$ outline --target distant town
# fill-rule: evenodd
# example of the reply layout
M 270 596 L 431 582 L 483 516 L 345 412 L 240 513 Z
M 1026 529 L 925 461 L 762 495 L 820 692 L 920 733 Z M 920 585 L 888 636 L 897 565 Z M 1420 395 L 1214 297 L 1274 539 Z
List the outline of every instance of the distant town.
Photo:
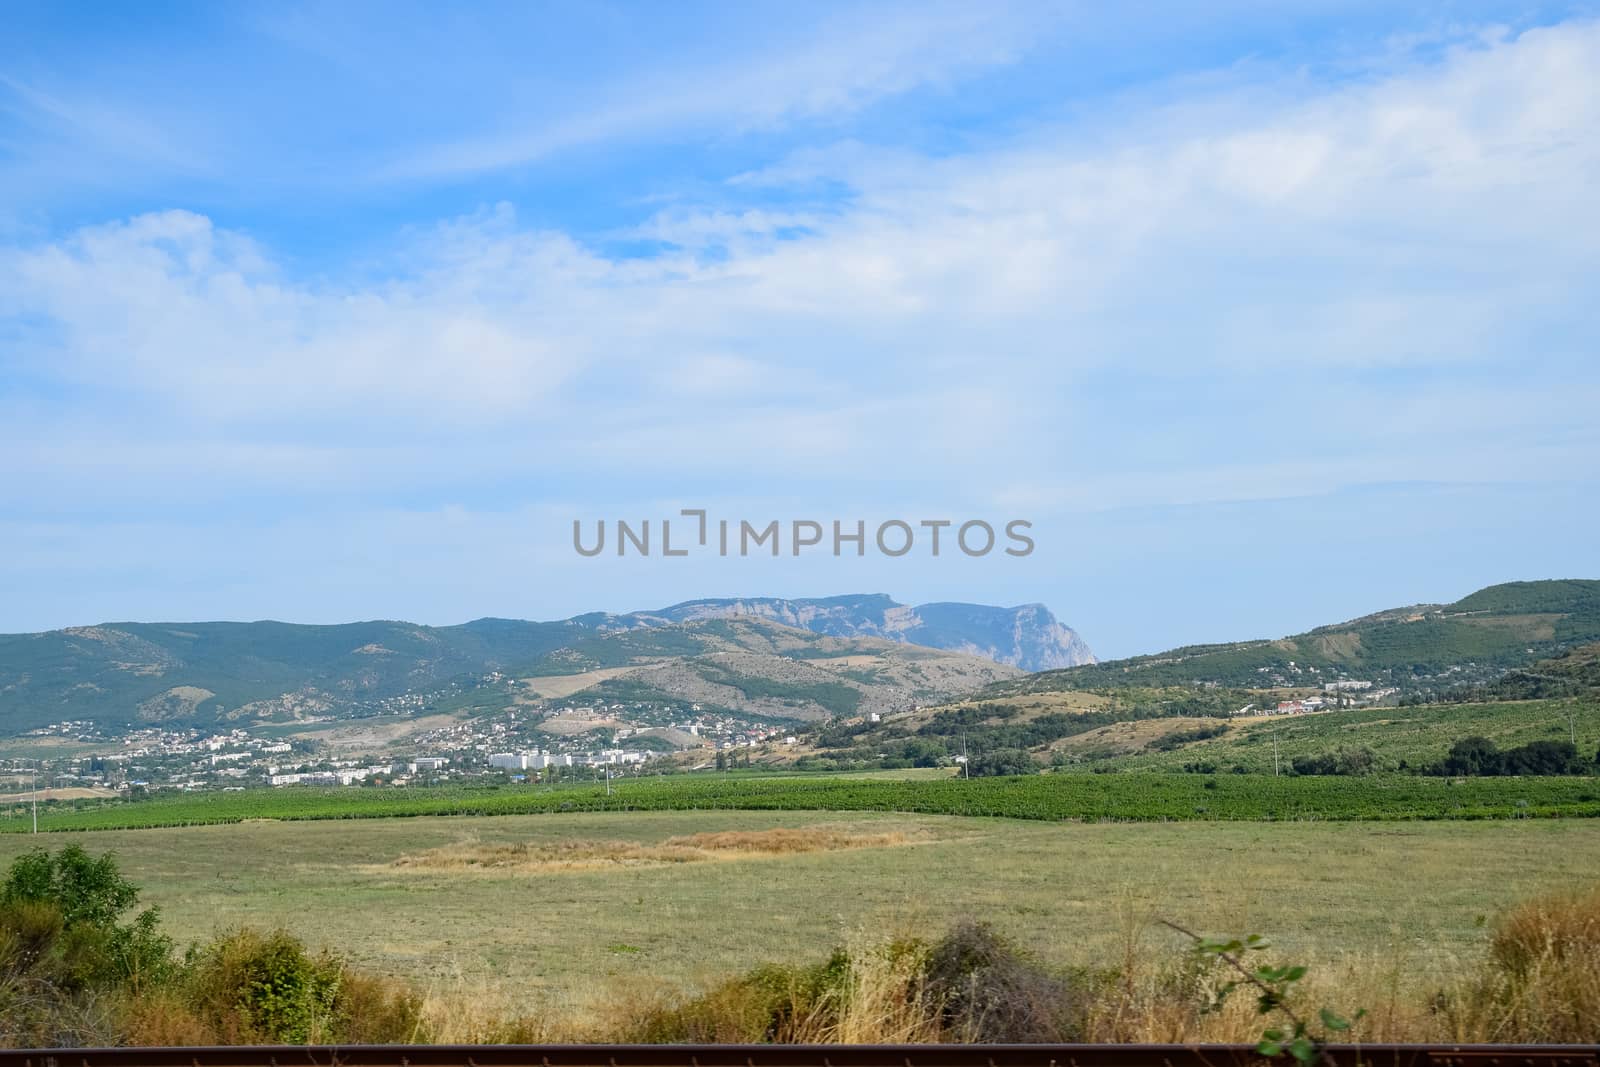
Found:
M 67 720 L 27 732 L 20 740 L 51 754 L 39 759 L 0 759 L 0 802 L 14 803 L 37 791 L 40 799 L 83 800 L 167 790 L 190 791 L 300 786 L 403 786 L 468 782 L 540 783 L 717 768 L 748 760 L 752 750 L 772 751 L 798 744 L 792 724 L 760 722 L 689 704 L 663 725 L 642 727 L 623 722 L 631 708 L 621 703 L 520 710 L 452 722 L 362 750 L 350 741 L 318 732 L 318 725 L 358 730 L 366 720 L 315 721 L 213 730 L 147 727 L 114 734 L 88 720 Z

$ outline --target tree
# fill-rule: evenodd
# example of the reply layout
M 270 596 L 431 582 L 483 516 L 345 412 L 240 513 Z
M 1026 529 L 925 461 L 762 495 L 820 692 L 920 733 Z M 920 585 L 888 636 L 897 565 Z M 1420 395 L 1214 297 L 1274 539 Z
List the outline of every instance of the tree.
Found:
M 1560 775 L 1584 773 L 1589 769 L 1581 758 L 1575 745 L 1566 741 L 1539 740 L 1503 752 L 1485 737 L 1468 737 L 1453 745 L 1447 758 L 1432 769 L 1432 773 L 1467 776 L 1530 775 Z
M 0 889 L 0 908 L 6 913 L 0 927 L 30 908 L 36 917 L 29 922 L 36 925 L 41 910 L 58 915 L 60 936 L 72 947 L 73 983 L 86 984 L 113 979 L 136 981 L 164 973 L 170 965 L 171 940 L 158 933 L 159 912 L 152 906 L 122 925 L 118 918 L 138 902 L 139 890 L 122 876 L 111 853 L 93 859 L 78 844 L 69 844 L 54 854 L 40 848 L 14 860 Z
M 1541 740 L 1503 752 L 1501 773 L 1527 775 L 1560 775 L 1579 772 L 1580 768 L 1576 746 L 1569 742 Z
M 1296 756 L 1291 761 L 1291 767 L 1295 775 L 1331 775 L 1337 773 L 1335 757 L 1330 754 L 1321 754 Z
M 1456 742 L 1451 748 L 1449 754 L 1440 766 L 1442 774 L 1467 776 L 1480 775 L 1493 775 L 1501 773 L 1501 756 L 1497 746 L 1489 739 L 1479 736 L 1471 736 Z
M 1371 748 L 1364 746 L 1340 747 L 1336 757 L 1336 773 L 1343 775 L 1364 775 L 1372 773 L 1378 769 L 1378 756 Z
M 910 738 L 902 745 L 900 756 L 912 766 L 921 767 L 937 767 L 948 757 L 946 746 L 940 741 L 922 738 Z
M 109 853 L 93 860 L 78 844 L 70 844 L 56 854 L 40 849 L 20 856 L 13 862 L 5 882 L 0 888 L 0 904 L 15 904 L 20 902 L 51 903 L 60 910 L 65 926 L 86 925 L 104 927 L 112 925 L 119 914 L 137 902 L 138 890 L 120 874 L 113 855 Z
M 995 749 L 969 758 L 967 765 L 967 772 L 970 777 L 978 777 L 1033 774 L 1040 768 L 1037 762 L 1026 750 L 1014 749 Z

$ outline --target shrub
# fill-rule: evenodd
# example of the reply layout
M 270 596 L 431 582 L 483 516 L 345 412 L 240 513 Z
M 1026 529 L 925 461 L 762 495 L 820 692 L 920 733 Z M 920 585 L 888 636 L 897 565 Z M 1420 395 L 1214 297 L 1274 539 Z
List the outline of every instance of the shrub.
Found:
M 890 1043 L 939 1041 L 941 1034 L 939 1014 L 928 999 L 923 969 L 928 949 L 921 941 L 902 940 L 837 951 L 825 961 L 814 965 L 763 967 L 683 1002 L 622 1009 L 623 1024 L 610 1032 L 622 1034 L 621 1040 L 649 1043 L 718 1043 L 741 1042 L 809 1043 Z
M 281 1044 L 414 1042 L 421 1039 L 421 999 L 376 978 L 352 974 L 340 959 L 327 953 L 312 956 L 299 941 L 283 931 L 265 934 L 246 929 L 223 936 L 204 949 L 191 952 L 185 984 L 187 995 L 200 1020 L 226 1043 L 277 1043 Z
M 1491 944 L 1491 955 L 1496 964 L 1509 974 L 1523 978 L 1545 963 L 1578 964 L 1600 960 L 1600 889 L 1591 889 L 1586 892 L 1545 896 L 1527 901 L 1511 909 L 1497 925 Z
M 1545 896 L 1525 902 L 1511 909 L 1497 925 L 1490 947 L 1490 968 L 1475 1010 L 1496 1016 L 1503 1031 L 1524 1042 L 1600 1042 L 1600 888 L 1581 892 Z
M 823 964 L 807 966 L 768 965 L 716 986 L 705 993 L 678 1004 L 656 1004 L 634 1009 L 622 1024 L 625 1041 L 644 1043 L 743 1043 L 796 1040 L 797 1031 L 815 1029 L 832 991 L 843 984 L 850 965 L 848 954 L 840 950 Z
M 928 954 L 925 970 L 926 989 L 931 1001 L 940 1007 L 944 1028 L 953 1039 L 973 1043 L 1030 1043 L 1070 1041 L 1080 1039 L 1086 1004 L 1067 981 L 1044 968 L 984 923 L 965 921 L 953 928 Z
M 345 968 L 336 1001 L 339 1041 L 352 1044 L 421 1043 L 432 1039 L 423 1015 L 423 1000 L 413 992 L 387 979 L 353 971 Z
M 328 1041 L 332 1027 L 334 1004 L 342 974 L 338 963 L 326 957 L 310 958 L 297 940 L 282 932 L 266 935 L 243 929 L 223 937 L 189 957 L 189 996 L 205 1018 L 231 1041 L 263 1043 L 302 1043 Z
M 1301 775 L 1341 775 L 1356 776 L 1370 774 L 1380 769 L 1377 754 L 1368 746 L 1354 747 L 1341 747 L 1335 752 L 1296 757 L 1290 762 L 1293 773 Z

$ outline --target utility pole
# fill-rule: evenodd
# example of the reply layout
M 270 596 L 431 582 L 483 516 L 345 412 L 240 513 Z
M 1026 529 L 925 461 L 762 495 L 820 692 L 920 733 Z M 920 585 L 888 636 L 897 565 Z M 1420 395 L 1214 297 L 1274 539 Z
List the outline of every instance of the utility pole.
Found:
M 605 774 L 606 794 L 608 797 L 612 795 L 611 780 L 611 769 L 608 763 L 605 768 Z
M 1274 725 L 1273 734 L 1274 764 L 1274 769 L 1275 777 L 1280 775 L 1278 736 L 1276 725 Z
M 969 757 L 967 745 L 967 738 L 966 731 L 963 729 L 962 738 L 963 745 L 962 764 L 963 776 L 964 780 L 970 780 L 969 763 Z
M 36 835 L 38 831 L 37 822 L 37 777 L 38 769 L 36 760 L 31 769 L 32 815 L 32 833 Z

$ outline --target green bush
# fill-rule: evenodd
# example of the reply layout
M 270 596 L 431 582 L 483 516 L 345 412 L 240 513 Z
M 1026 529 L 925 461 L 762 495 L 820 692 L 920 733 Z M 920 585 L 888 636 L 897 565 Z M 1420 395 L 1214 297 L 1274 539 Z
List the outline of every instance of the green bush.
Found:
M 54 854 L 40 849 L 15 859 L 0 886 L 0 1046 L 71 1045 L 110 1032 L 107 1006 L 122 991 L 137 991 L 170 974 L 170 942 L 158 933 L 156 912 L 151 908 L 124 925 L 117 919 L 137 902 L 138 890 L 119 875 L 113 857 L 92 858 L 74 844 Z
M 301 942 L 283 931 L 266 934 L 246 929 L 228 934 L 189 954 L 184 985 L 188 1000 L 206 1026 L 230 1042 L 286 1044 L 415 1042 L 421 1039 L 421 1001 L 411 993 L 350 972 L 339 958 L 327 953 L 310 955 Z
M 190 955 L 188 982 L 192 997 L 204 1017 L 248 1042 L 296 1044 L 327 1040 L 331 1032 L 342 968 L 329 957 L 310 958 L 299 941 L 282 932 L 266 935 L 241 929 Z
M 28 956 L 13 962 L 37 972 L 43 966 L 49 974 L 38 975 L 61 987 L 72 990 L 124 982 L 136 985 L 162 979 L 170 972 L 172 941 L 159 933 L 159 914 L 156 908 L 145 909 L 126 924 L 117 922 L 120 916 L 138 902 L 139 891 L 119 873 L 113 854 L 94 859 L 75 843 L 53 853 L 40 849 L 17 857 L 0 888 L 0 929 L 31 942 Z
M 1381 768 L 1377 754 L 1368 746 L 1349 747 L 1342 746 L 1335 751 L 1312 755 L 1297 756 L 1290 762 L 1293 773 L 1300 775 L 1329 775 L 1360 776 L 1374 773 Z
M 39 849 L 16 859 L 0 887 L 0 1046 L 62 1046 L 124 1043 L 407 1043 L 427 1040 L 420 997 L 386 980 L 353 973 L 333 955 L 309 955 L 299 941 L 284 933 L 235 932 L 189 952 L 181 965 L 172 959 L 172 941 L 159 933 L 157 910 L 148 908 L 126 923 L 118 920 L 138 901 L 138 889 L 122 876 L 111 854 L 93 858 L 75 844 L 53 853 Z

